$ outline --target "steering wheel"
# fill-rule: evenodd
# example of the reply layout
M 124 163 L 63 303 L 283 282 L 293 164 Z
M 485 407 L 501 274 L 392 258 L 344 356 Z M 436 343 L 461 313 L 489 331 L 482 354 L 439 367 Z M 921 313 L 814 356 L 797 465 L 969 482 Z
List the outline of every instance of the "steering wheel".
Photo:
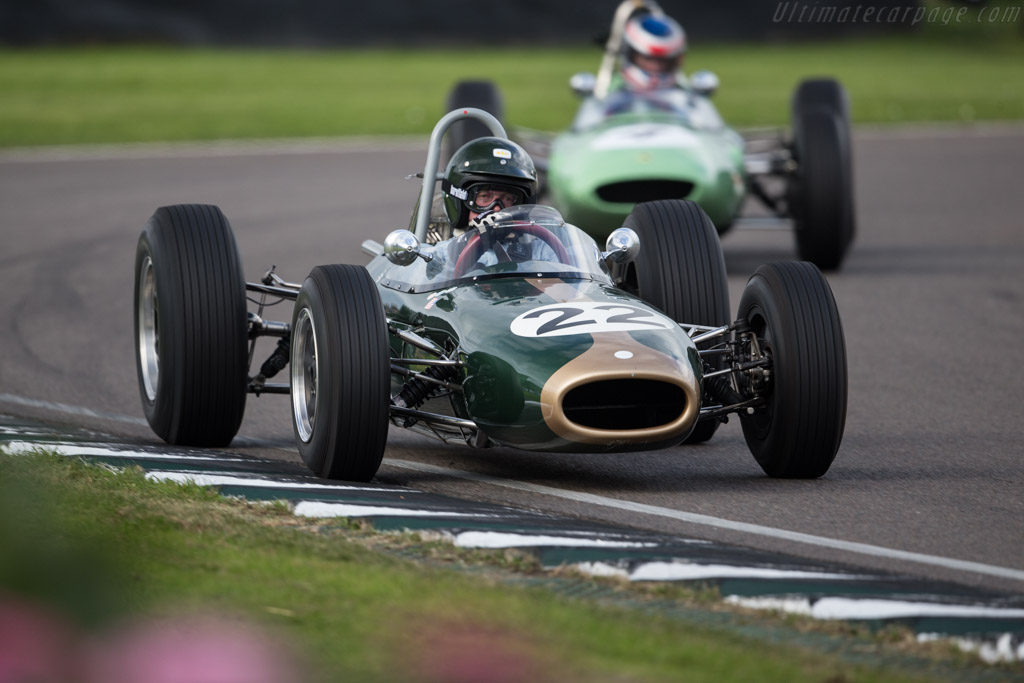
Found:
M 540 225 L 527 223 L 500 227 L 499 229 L 528 234 L 540 239 L 548 245 L 555 253 L 560 262 L 567 264 L 572 264 L 566 249 L 557 236 L 548 229 Z M 482 255 L 484 248 L 479 232 L 470 237 L 455 263 L 453 278 L 461 278 L 470 270 L 472 266 Z

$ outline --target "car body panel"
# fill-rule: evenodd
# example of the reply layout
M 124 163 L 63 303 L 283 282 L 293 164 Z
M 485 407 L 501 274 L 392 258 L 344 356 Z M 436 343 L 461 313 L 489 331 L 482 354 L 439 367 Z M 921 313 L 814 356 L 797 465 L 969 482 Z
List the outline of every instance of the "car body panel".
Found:
M 695 346 L 679 325 L 642 301 L 604 282 L 589 278 L 512 275 L 490 279 L 470 278 L 442 289 L 416 292 L 402 282 L 407 269 L 378 255 L 367 267 L 378 286 L 387 318 L 396 329 L 409 330 L 437 345 L 462 362 L 458 377 L 462 391 L 432 402 L 423 408 L 473 421 L 493 442 L 528 450 L 581 452 L 639 450 L 667 447 L 683 440 L 693 428 L 700 406 L 702 366 Z M 677 417 L 660 425 L 611 429 L 578 423 L 567 417 L 562 402 L 575 389 L 595 383 L 621 380 L 674 385 L 685 399 Z M 428 358 L 428 353 L 391 335 L 392 356 L 406 358 Z M 395 377 L 394 394 L 403 382 Z
M 744 142 L 740 135 L 724 125 L 709 100 L 683 88 L 644 94 L 614 93 L 603 101 L 592 97 L 584 101 L 572 127 L 552 140 L 548 165 L 548 190 L 553 204 L 568 221 L 582 226 L 599 241 L 620 226 L 637 201 L 660 199 L 690 199 L 700 204 L 721 232 L 726 230 L 736 216 L 747 192 L 744 171 Z M 625 109 L 617 112 L 614 98 L 626 99 Z

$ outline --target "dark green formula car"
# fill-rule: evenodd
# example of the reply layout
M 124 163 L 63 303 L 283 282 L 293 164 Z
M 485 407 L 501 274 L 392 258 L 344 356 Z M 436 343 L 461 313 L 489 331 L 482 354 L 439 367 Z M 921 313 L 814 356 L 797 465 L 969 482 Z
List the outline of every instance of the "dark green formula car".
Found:
M 484 122 L 496 137 L 507 138 L 498 121 L 481 110 L 453 111 L 439 121 L 430 140 L 415 231 L 395 230 L 380 244 L 368 240 L 363 248 L 374 255 L 368 266 L 328 265 L 315 267 L 302 284 L 291 284 L 269 270 L 260 282 L 246 283 L 230 225 L 218 208 L 201 204 L 158 208 L 139 238 L 135 268 L 135 325 L 139 389 L 145 413 L 154 431 L 169 443 L 208 446 L 229 445 L 238 430 L 248 394 L 289 393 L 296 443 L 304 462 L 321 477 L 369 481 L 381 464 L 390 425 L 412 429 L 452 443 L 558 452 L 630 452 L 707 440 L 728 414 L 738 414 L 749 447 L 767 475 L 783 477 L 817 477 L 829 470 L 842 438 L 846 407 L 846 359 L 841 325 L 831 291 L 818 270 L 808 263 L 777 263 L 760 267 L 745 288 L 735 319 L 730 314 L 724 263 L 714 226 L 696 203 L 679 200 L 639 204 L 610 237 L 603 253 L 591 237 L 548 206 L 521 205 L 496 213 L 494 231 L 545 244 L 544 260 L 493 260 L 476 228 L 434 245 L 424 241 L 443 135 L 452 122 L 467 118 Z M 263 303 L 247 312 L 246 295 L 295 300 L 291 322 L 265 321 Z M 260 336 L 278 337 L 277 350 L 257 369 L 252 364 L 253 343 Z M 289 383 L 267 381 L 287 366 Z

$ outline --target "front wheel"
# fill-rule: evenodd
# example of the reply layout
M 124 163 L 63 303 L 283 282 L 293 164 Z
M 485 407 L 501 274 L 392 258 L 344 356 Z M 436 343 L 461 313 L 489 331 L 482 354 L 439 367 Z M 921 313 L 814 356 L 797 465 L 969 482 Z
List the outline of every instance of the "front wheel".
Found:
M 328 265 L 314 268 L 302 286 L 294 306 L 291 347 L 291 397 L 294 432 L 300 455 L 312 472 L 324 478 L 354 481 L 370 481 L 380 467 L 387 440 L 390 393 L 390 362 L 386 324 L 382 306 L 375 284 L 364 267 L 350 265 Z
M 218 207 L 207 205 L 173 205 L 159 208 L 146 224 L 138 241 L 135 265 L 135 287 L 134 326 L 137 375 L 144 414 L 155 433 L 170 444 L 217 447 L 229 445 L 237 432 L 243 416 L 248 384 L 247 309 L 242 264 L 229 222 Z
M 750 413 L 740 413 L 744 437 L 752 454 L 768 476 L 786 478 L 815 478 L 825 474 L 836 456 L 844 431 L 847 401 L 847 368 L 844 336 L 837 308 L 830 287 L 814 264 L 803 262 L 783 262 L 759 266 L 748 282 L 740 299 L 738 319 L 744 321 L 756 344 L 759 356 L 770 359 L 770 375 L 756 391 L 766 398 L 766 404 Z

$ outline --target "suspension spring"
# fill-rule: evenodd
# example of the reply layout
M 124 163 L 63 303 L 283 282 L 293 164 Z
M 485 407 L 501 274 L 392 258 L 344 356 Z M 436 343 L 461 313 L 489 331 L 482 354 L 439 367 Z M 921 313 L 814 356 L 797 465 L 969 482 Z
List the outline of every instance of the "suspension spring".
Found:
M 425 401 L 433 393 L 443 388 L 441 385 L 423 379 L 418 376 L 414 376 L 406 382 L 399 394 L 393 400 L 394 405 L 404 408 L 415 409 Z M 456 367 L 450 366 L 428 366 L 426 370 L 421 373 L 441 383 L 446 383 L 457 379 L 458 371 Z

